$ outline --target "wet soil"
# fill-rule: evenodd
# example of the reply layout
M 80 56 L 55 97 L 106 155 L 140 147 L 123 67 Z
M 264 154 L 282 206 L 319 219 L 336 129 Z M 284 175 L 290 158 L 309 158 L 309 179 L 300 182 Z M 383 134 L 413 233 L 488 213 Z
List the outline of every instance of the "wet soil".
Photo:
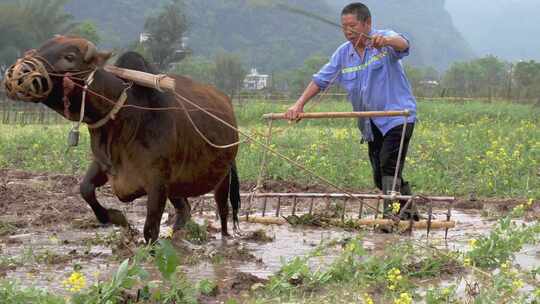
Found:
M 144 197 L 129 204 L 120 203 L 106 186 L 97 191 L 98 200 L 107 208 L 115 208 L 123 211 L 134 230 L 129 231 L 116 227 L 100 225 L 91 210 L 79 195 L 78 186 L 82 177 L 69 175 L 37 173 L 4 169 L 0 169 L 0 279 L 5 277 L 61 294 L 66 294 L 61 283 L 76 268 L 86 275 L 89 285 L 98 280 L 108 279 L 123 258 L 130 256 L 142 242 L 142 232 L 146 212 Z M 242 235 L 222 240 L 212 202 L 194 199 L 192 203 L 194 220 L 200 223 L 206 222 L 209 239 L 207 243 L 200 245 L 187 243 L 181 236 L 175 234 L 172 240 L 181 252 L 184 270 L 189 279 L 194 280 L 205 278 L 215 281 L 218 286 L 216 293 L 199 299 L 202 303 L 220 303 L 232 297 L 240 299 L 256 286 L 266 280 L 279 269 L 283 261 L 307 254 L 317 246 L 331 240 L 338 240 L 362 234 L 365 246 L 374 252 L 380 251 L 401 238 L 412 238 L 422 241 L 427 241 L 426 231 L 414 231 L 411 236 L 375 233 L 372 229 L 357 231 L 331 227 L 250 224 L 241 222 Z M 449 231 L 445 242 L 445 231 L 431 231 L 429 242 L 438 242 L 451 249 L 459 249 L 465 246 L 468 239 L 488 232 L 494 223 L 497 214 L 509 211 L 523 200 L 499 200 L 495 199 L 471 201 L 462 199 L 454 204 L 452 219 L 457 220 L 457 227 Z M 265 183 L 264 192 L 333 192 L 320 185 L 302 185 L 294 183 L 273 181 Z M 527 248 L 516 257 L 523 267 L 538 267 L 540 263 L 537 249 Z M 341 202 L 315 201 L 314 212 L 339 215 L 343 213 Z M 175 210 L 168 205 L 162 222 L 161 233 L 166 234 Z M 248 207 L 251 213 L 262 213 L 262 201 L 251 204 L 244 202 L 243 217 Z M 292 201 L 283 200 L 280 207 L 282 216 L 293 214 Z M 446 219 L 446 209 L 443 205 L 434 207 L 434 219 Z M 269 199 L 266 204 L 266 217 L 275 215 L 276 202 Z M 344 209 L 347 217 L 357 217 L 357 206 L 349 205 Z M 536 203 L 534 208 L 526 218 L 533 220 L 540 214 L 540 204 Z M 294 212 L 300 214 L 307 212 L 308 204 L 299 203 Z M 331 251 L 320 262 L 330 261 L 338 255 L 338 251 Z M 242 184 L 243 192 L 253 189 L 253 184 Z M 376 202 L 366 202 L 372 207 L 376 207 Z M 364 215 L 371 213 L 366 206 Z

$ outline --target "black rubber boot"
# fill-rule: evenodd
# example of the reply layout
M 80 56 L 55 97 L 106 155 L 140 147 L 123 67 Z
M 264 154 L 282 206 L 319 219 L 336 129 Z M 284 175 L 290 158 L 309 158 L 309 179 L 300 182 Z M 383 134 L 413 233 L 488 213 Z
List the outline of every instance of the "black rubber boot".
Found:
M 409 206 L 403 213 L 400 217 L 401 220 L 408 220 L 412 217 L 414 221 L 419 221 L 420 217 L 417 209 L 415 207 L 413 210 L 412 206 Z M 403 182 L 401 185 L 401 194 L 404 195 L 412 195 L 412 192 L 410 186 L 408 182 Z M 400 200 L 400 209 L 405 207 L 407 200 Z
M 383 194 L 387 195 L 391 194 L 393 181 L 393 176 L 382 176 L 382 188 Z M 383 219 L 393 219 L 392 204 L 392 199 L 384 199 L 383 204 Z M 375 230 L 384 233 L 393 233 L 393 225 L 381 225 Z M 399 191 L 399 182 L 396 186 L 396 191 Z

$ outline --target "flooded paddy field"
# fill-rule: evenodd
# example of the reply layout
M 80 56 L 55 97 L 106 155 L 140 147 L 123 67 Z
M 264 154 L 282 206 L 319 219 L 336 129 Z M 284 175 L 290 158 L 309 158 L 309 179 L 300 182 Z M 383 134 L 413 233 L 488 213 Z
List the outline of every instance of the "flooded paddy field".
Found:
M 75 270 L 83 274 L 87 285 L 110 278 L 124 259 L 133 255 L 137 248 L 143 245 L 142 231 L 146 212 L 144 197 L 130 204 L 120 203 L 105 186 L 98 194 L 98 198 L 106 207 L 123 210 L 133 229 L 99 225 L 91 210 L 78 193 L 79 177 L 59 174 L 41 174 L 12 170 L 0 170 L 0 278 L 18 282 L 23 286 L 35 286 L 60 295 L 69 295 L 63 283 Z M 454 251 L 465 250 L 472 239 L 487 235 L 496 224 L 499 217 L 520 204 L 519 200 L 457 201 L 452 212 L 452 219 L 456 221 L 456 227 L 449 230 L 446 240 L 444 231 L 439 230 L 431 231 L 428 239 L 425 230 L 415 230 L 411 235 L 379 233 L 370 228 L 359 230 L 336 227 L 274 225 L 240 222 L 241 234 L 222 240 L 219 223 L 210 202 L 194 199 L 192 217 L 205 231 L 202 242 L 187 241 L 183 232 L 172 233 L 171 228 L 175 210 L 170 206 L 166 208 L 161 227 L 161 238 L 169 238 L 179 253 L 182 271 L 189 281 L 211 280 L 217 285 L 217 292 L 209 296 L 200 296 L 198 300 L 204 303 L 220 303 L 232 298 L 243 299 L 257 286 L 265 284 L 274 275 L 279 272 L 283 265 L 297 257 L 305 257 L 318 248 L 332 243 L 323 254 L 309 260 L 312 267 L 324 269 L 343 253 L 344 247 L 339 245 L 359 236 L 363 247 L 372 256 L 382 255 L 386 248 L 405 239 L 419 244 Z M 515 266 L 525 272 L 540 268 L 540 248 L 536 245 L 525 245 L 515 256 Z M 455 269 L 451 269 L 437 277 L 415 283 L 422 284 L 435 281 L 449 282 L 457 274 L 464 275 L 462 267 L 455 264 Z M 535 203 L 520 221 L 524 225 L 536 222 L 540 211 Z M 296 185 L 270 185 L 272 192 L 294 192 Z M 446 219 L 446 208 L 434 208 L 435 219 Z M 468 293 L 466 285 L 456 287 L 459 293 Z M 287 214 L 288 205 L 284 202 L 282 214 Z M 534 289 L 534 282 L 523 287 Z

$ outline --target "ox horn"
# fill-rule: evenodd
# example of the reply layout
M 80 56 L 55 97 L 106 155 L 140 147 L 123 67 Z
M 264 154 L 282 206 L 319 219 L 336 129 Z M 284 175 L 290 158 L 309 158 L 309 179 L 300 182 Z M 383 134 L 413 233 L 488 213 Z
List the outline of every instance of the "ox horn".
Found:
M 92 42 L 88 41 L 87 44 L 87 49 L 86 53 L 84 57 L 84 61 L 86 62 L 90 62 L 97 54 L 97 49 L 95 45 Z

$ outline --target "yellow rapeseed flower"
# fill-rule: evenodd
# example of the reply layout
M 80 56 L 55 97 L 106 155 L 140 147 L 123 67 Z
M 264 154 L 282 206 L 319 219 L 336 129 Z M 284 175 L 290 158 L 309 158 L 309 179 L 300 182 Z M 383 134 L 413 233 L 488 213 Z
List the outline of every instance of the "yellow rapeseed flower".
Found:
M 373 300 L 368 293 L 364 293 L 363 296 L 363 303 L 366 304 L 374 304 L 374 301 Z
M 466 257 L 467 258 L 464 258 L 463 262 L 464 266 L 471 266 L 472 264 L 472 262 L 470 258 Z
M 394 202 L 393 204 L 392 202 L 391 208 L 392 206 L 392 211 L 395 215 L 396 214 L 400 211 L 400 208 L 401 206 L 399 202 Z
M 476 246 L 477 240 L 475 239 L 470 239 L 468 243 L 471 248 L 474 249 Z
M 412 296 L 408 293 L 401 293 L 399 298 L 394 300 L 394 304 L 411 304 L 412 302 Z
M 501 270 L 502 272 L 506 272 L 510 269 L 510 265 L 509 262 L 504 262 L 506 263 L 501 264 Z
M 521 279 L 517 279 L 512 282 L 512 287 L 515 289 L 513 290 L 518 290 L 524 287 L 524 283 Z
M 71 274 L 69 278 L 63 281 L 62 283 L 64 287 L 65 288 L 71 292 L 77 292 L 81 290 L 86 287 L 86 279 L 82 273 L 76 271 Z
M 167 227 L 165 231 L 165 238 L 172 238 L 174 232 L 172 228 L 173 227 Z
M 523 204 L 520 204 L 514 208 L 513 211 L 513 212 L 520 213 L 524 211 L 525 207 Z

